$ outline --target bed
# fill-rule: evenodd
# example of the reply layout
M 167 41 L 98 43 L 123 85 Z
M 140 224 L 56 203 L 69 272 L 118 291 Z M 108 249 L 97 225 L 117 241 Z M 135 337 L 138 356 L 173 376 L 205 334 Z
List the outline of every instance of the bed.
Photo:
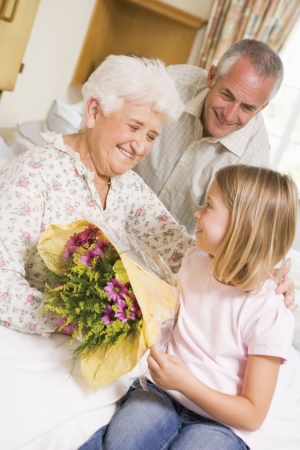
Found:
M 101 426 L 108 423 L 118 406 L 118 400 L 127 390 L 133 379 L 143 374 L 146 369 L 146 357 L 128 374 L 95 392 L 91 390 L 81 373 L 79 364 L 75 365 L 72 371 L 70 364 L 71 354 L 77 343 L 70 346 L 65 336 L 54 334 L 46 339 L 40 336 L 17 333 L 0 326 L 0 359 L 1 363 L 0 380 L 1 419 L 0 436 L 0 448 L 7 450 L 76 450 L 82 444 Z M 265 434 L 261 442 L 256 446 L 254 450 L 300 450 L 300 305 L 294 313 L 296 324 L 294 339 L 288 362 L 281 367 L 279 381 L 269 414 L 264 424 Z M 0 142 L 2 159 L 0 165 L 3 165 L 19 153 L 35 144 L 27 137 L 23 126 L 23 134 L 18 133 L 15 143 L 8 148 L 4 142 Z M 292 249 L 289 255 L 292 260 L 291 278 L 296 282 L 296 303 L 300 304 L 300 253 Z M 29 125 L 35 127 L 36 139 L 40 130 L 45 131 L 45 123 L 41 122 Z M 79 111 L 76 117 L 79 122 Z
M 82 375 L 78 363 L 71 372 L 69 361 L 74 345 L 70 346 L 63 335 L 53 334 L 48 340 L 39 336 L 14 332 L 0 326 L 0 358 L 1 362 L 0 383 L 1 415 L 0 448 L 7 450 L 75 450 L 83 443 L 102 425 L 108 423 L 116 409 L 118 400 L 127 390 L 133 379 L 143 374 L 146 366 L 145 357 L 133 371 L 95 392 L 90 389 Z M 295 348 L 291 347 L 289 361 L 281 369 L 280 378 L 268 418 L 265 423 L 265 437 L 255 449 L 259 450 L 300 450 L 300 361 L 299 354 Z M 300 317 L 298 313 L 298 335 L 300 328 Z

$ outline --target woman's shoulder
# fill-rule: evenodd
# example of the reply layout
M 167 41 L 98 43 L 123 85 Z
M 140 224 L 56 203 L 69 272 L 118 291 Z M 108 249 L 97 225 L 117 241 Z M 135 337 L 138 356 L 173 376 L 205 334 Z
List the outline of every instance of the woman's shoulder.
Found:
M 151 188 L 150 188 L 138 174 L 131 169 L 123 174 L 115 177 L 115 182 L 120 190 L 125 190 L 127 194 L 134 198 L 139 197 L 137 198 L 144 199 L 146 202 L 153 201 L 154 203 L 159 202 L 158 198 Z
M 19 162 L 22 164 L 26 164 L 33 159 L 37 160 L 38 159 L 45 160 L 49 155 L 53 154 L 53 150 L 65 150 L 65 146 L 61 135 L 56 135 L 55 133 L 56 140 L 49 140 L 44 138 L 48 136 L 49 132 L 47 133 L 43 133 L 42 135 L 45 140 L 43 144 L 31 148 L 23 152 L 11 161 L 11 163 L 7 167 Z
M 8 179 L 12 177 L 20 175 L 21 176 L 33 171 L 37 173 L 39 169 L 43 166 L 46 157 L 46 153 L 42 147 L 35 147 L 25 151 L 11 161 L 1 172 L 1 179 Z
M 52 141 L 46 140 L 44 144 L 25 151 L 10 162 L 0 173 L 1 183 L 9 186 L 9 185 L 13 179 L 13 185 L 30 185 L 29 181 L 32 181 L 35 187 L 37 183 L 43 182 L 47 183 L 49 176 L 53 176 L 60 173 L 62 169 L 60 165 L 65 164 L 66 157 L 70 161 L 70 156 L 65 146 L 61 135 L 55 135 L 55 140 Z
M 144 189 L 150 190 L 149 186 L 145 183 L 143 179 L 135 172 L 133 170 L 129 170 L 123 174 L 115 177 L 119 182 L 125 183 L 129 185 L 135 185 L 136 187 L 137 188 L 141 190 L 146 190 Z

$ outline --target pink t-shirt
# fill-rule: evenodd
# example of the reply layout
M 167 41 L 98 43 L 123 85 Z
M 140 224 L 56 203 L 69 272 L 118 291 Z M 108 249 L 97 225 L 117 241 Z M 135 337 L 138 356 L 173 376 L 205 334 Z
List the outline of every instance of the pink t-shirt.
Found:
M 284 305 L 283 296 L 274 294 L 276 285 L 272 279 L 268 279 L 258 293 L 246 293 L 235 287 L 228 286 L 220 283 L 210 275 L 210 269 L 212 260 L 209 256 L 193 247 L 187 250 L 180 270 L 177 276 L 180 289 L 180 311 L 179 318 L 168 346 L 167 352 L 180 358 L 197 378 L 210 387 L 218 391 L 231 395 L 241 395 L 248 354 L 275 356 L 281 357 L 283 361 L 287 359 L 294 331 L 294 316 Z M 176 391 L 168 391 L 169 394 L 186 407 L 195 412 L 206 417 L 213 418 L 191 401 Z M 262 435 L 262 428 L 255 432 L 249 432 L 233 429 L 233 431 L 245 441 L 250 448 Z

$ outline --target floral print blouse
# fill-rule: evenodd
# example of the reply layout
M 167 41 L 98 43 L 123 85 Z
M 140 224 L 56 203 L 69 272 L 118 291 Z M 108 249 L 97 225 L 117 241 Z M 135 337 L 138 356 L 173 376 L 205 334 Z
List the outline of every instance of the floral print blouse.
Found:
M 184 227 L 179 225 L 156 196 L 137 174 L 132 171 L 112 178 L 106 202 L 106 210 L 103 209 L 93 181 L 94 174 L 88 171 L 80 160 L 79 154 L 64 144 L 62 136 L 54 133 L 47 133 L 43 136 L 46 142 L 43 146 L 25 152 L 0 172 L 0 325 L 19 331 L 42 334 L 46 336 L 57 328 L 57 321 L 50 315 L 40 315 L 43 308 L 43 292 L 46 276 L 42 260 L 37 250 L 37 244 L 41 235 L 50 224 L 59 224 L 68 223 L 81 219 L 86 219 L 98 225 L 113 227 L 134 235 L 140 243 L 158 251 L 173 270 L 178 269 L 183 255 L 192 242 Z

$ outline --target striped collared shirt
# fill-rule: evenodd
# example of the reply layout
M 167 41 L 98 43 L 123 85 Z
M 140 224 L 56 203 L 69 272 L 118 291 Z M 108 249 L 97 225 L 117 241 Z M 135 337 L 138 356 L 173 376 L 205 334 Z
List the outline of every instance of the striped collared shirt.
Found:
M 254 116 L 246 126 L 220 139 L 212 137 L 204 138 L 200 117 L 208 90 L 206 86 L 206 80 L 207 72 L 197 67 L 189 65 L 168 66 L 168 72 L 175 81 L 178 90 L 185 105 L 184 111 L 177 122 L 163 125 L 150 154 L 136 166 L 135 170 L 153 190 L 171 213 L 181 224 L 185 225 L 189 233 L 193 233 L 195 228 L 194 212 L 204 204 L 206 193 L 214 177 L 216 171 L 225 166 L 235 164 L 243 164 L 259 166 L 268 166 L 269 156 L 269 143 L 267 133 L 261 113 Z

